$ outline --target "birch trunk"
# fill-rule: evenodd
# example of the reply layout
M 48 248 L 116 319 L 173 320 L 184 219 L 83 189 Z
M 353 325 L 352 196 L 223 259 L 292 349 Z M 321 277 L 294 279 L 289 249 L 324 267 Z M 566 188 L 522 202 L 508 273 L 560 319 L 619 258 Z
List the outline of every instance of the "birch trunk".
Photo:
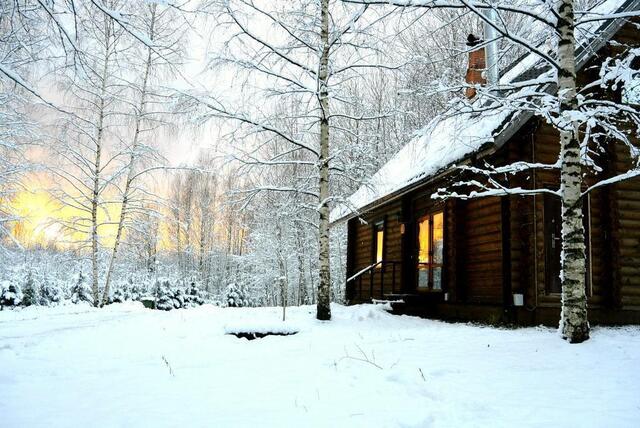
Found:
M 307 287 L 304 266 L 304 260 L 302 250 L 304 248 L 301 237 L 300 232 L 300 228 L 296 225 L 296 237 L 298 248 L 300 250 L 296 251 L 298 263 L 298 306 L 307 304 Z
M 103 123 L 104 115 L 102 114 L 104 105 L 103 100 L 100 103 L 100 111 L 98 119 L 98 132 L 96 142 L 93 184 L 91 204 L 91 244 L 92 252 L 91 256 L 92 268 L 92 286 L 93 302 L 94 306 L 98 307 L 100 303 L 99 287 L 98 280 L 98 225 L 97 216 L 99 192 L 99 183 L 101 164 L 101 142 L 103 130 Z
M 108 67 L 111 54 L 111 27 L 109 22 L 105 21 L 105 54 L 101 77 L 100 99 L 98 105 L 97 131 L 95 143 L 95 152 L 93 178 L 93 183 L 91 202 L 91 241 L 92 283 L 93 305 L 97 307 L 100 306 L 100 298 L 98 278 L 98 246 L 99 242 L 97 213 L 99 204 L 102 147 L 102 143 L 104 136 L 105 101 L 108 75 L 109 71 Z
M 558 74 L 558 92 L 560 99 L 560 113 L 563 124 L 560 134 L 561 144 L 561 185 L 560 190 L 562 201 L 562 258 L 561 262 L 562 300 L 561 326 L 562 336 L 571 343 L 579 343 L 589 339 L 589 325 L 587 319 L 587 301 L 585 289 L 585 245 L 584 228 L 582 220 L 582 202 L 581 193 L 582 173 L 579 142 L 576 122 L 571 116 L 578 108 L 576 93 L 576 70 L 573 0 L 562 0 L 559 5 L 558 16 L 558 28 L 560 35 L 558 50 L 559 67 Z
M 124 226 L 128 212 L 127 211 L 132 183 L 134 179 L 134 166 L 140 138 L 140 128 L 146 104 L 147 90 L 147 85 L 152 63 L 152 50 L 147 47 L 147 56 L 142 84 L 140 101 L 137 113 L 136 111 L 134 136 L 129 159 L 127 177 L 124 188 L 120 214 L 115 240 L 112 248 L 111 255 L 107 272 L 102 300 L 100 306 L 107 304 L 110 290 L 110 283 L 117 254 L 122 237 Z M 153 42 L 154 33 L 155 17 L 156 8 L 154 4 L 151 8 L 150 38 Z
M 286 310 L 288 303 L 288 291 L 289 287 L 288 280 L 288 271 L 285 258 L 282 247 L 282 228 L 279 223 L 277 227 L 277 232 L 276 236 L 278 244 L 277 253 L 279 272 L 279 278 L 281 298 L 282 308 L 282 320 L 285 321 L 286 319 Z
M 320 131 L 319 184 L 319 198 L 320 202 L 319 213 L 319 276 L 317 310 L 317 320 L 331 320 L 330 302 L 329 229 L 329 209 L 328 205 L 329 187 L 328 179 L 329 165 L 329 110 L 328 85 L 329 31 L 328 32 L 329 17 L 328 6 L 329 0 L 321 0 L 321 39 L 322 51 L 319 64 L 318 79 L 319 100 L 321 109 Z

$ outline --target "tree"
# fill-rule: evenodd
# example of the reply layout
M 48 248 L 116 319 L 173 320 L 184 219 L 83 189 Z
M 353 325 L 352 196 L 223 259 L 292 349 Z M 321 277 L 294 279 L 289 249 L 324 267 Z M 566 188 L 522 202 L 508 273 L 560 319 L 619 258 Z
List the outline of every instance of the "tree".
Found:
M 157 5 L 129 5 L 126 28 L 112 17 L 113 11 L 127 6 L 116 0 L 98 4 L 84 4 L 74 11 L 77 27 L 76 56 L 79 60 L 77 67 L 63 67 L 56 76 L 64 82 L 64 97 L 65 109 L 57 125 L 60 134 L 52 148 L 59 161 L 49 167 L 58 185 L 55 194 L 69 214 L 61 219 L 70 240 L 82 250 L 88 249 L 91 262 L 91 283 L 94 305 L 100 306 L 108 301 L 111 281 L 117 255 L 126 229 L 135 212 L 145 209 L 148 195 L 140 181 L 144 174 L 159 169 L 162 162 L 148 136 L 162 124 L 162 117 L 166 110 L 159 90 L 161 70 L 177 66 L 180 44 L 180 25 L 171 14 L 172 9 Z M 101 257 L 105 248 L 110 250 L 104 285 L 101 291 Z M 145 40 L 141 50 L 140 38 Z
M 154 166 L 149 169 L 141 169 L 141 164 L 145 161 L 157 164 L 162 162 L 156 150 L 149 144 L 145 142 L 145 136 L 163 124 L 160 118 L 162 110 L 161 106 L 163 101 L 161 92 L 157 87 L 159 83 L 158 69 L 172 68 L 180 62 L 176 59 L 181 53 L 182 30 L 176 15 L 171 7 L 164 7 L 154 4 L 142 5 L 136 11 L 141 34 L 146 34 L 152 45 L 143 45 L 142 53 L 143 63 L 135 60 L 139 54 L 137 50 L 129 62 L 133 69 L 139 73 L 138 81 L 127 82 L 132 92 L 131 101 L 133 105 L 131 142 L 125 149 L 128 155 L 128 159 L 123 167 L 122 173 L 125 177 L 121 193 L 120 209 L 115 236 L 107 269 L 102 300 L 102 306 L 108 302 L 112 275 L 118 252 L 126 226 L 131 219 L 131 215 L 137 210 L 144 210 L 145 193 L 138 184 L 146 173 L 158 169 Z
M 7 0 L 0 5 L 0 25 L 3 44 L 12 55 L 3 55 L 0 60 L 0 74 L 27 92 L 39 98 L 52 108 L 56 106 L 45 99 L 40 90 L 26 77 L 30 75 L 24 68 L 24 64 L 33 64 L 39 61 L 60 58 L 61 54 L 64 60 L 69 60 L 71 66 L 87 65 L 85 56 L 87 45 L 81 46 L 83 35 L 77 31 L 83 18 L 83 14 L 87 12 L 99 19 L 105 19 L 143 45 L 153 46 L 145 34 L 138 31 L 128 19 L 129 14 L 118 11 L 123 4 L 109 0 L 91 0 L 78 5 L 73 0 L 66 0 L 57 2 L 36 0 Z M 175 4 L 170 7 L 181 10 L 182 4 Z
M 77 14 L 78 29 L 84 49 L 79 51 L 82 67 L 78 69 L 63 69 L 63 77 L 67 83 L 67 101 L 74 112 L 64 118 L 66 122 L 62 135 L 54 149 L 62 162 L 49 168 L 62 184 L 57 190 L 58 199 L 75 214 L 62 223 L 70 235 L 75 234 L 77 240 L 84 240 L 89 249 L 91 264 L 91 284 L 93 304 L 99 307 L 101 300 L 99 285 L 99 252 L 101 248 L 101 231 L 109 220 L 109 201 L 105 201 L 105 194 L 113 187 L 113 178 L 108 175 L 117 171 L 116 163 L 120 160 L 122 153 L 111 148 L 121 137 L 117 132 L 115 117 L 120 108 L 123 89 L 118 80 L 118 75 L 124 73 L 116 68 L 116 63 L 122 56 L 126 48 L 125 32 L 105 15 L 84 6 Z M 116 8 L 116 1 L 111 1 L 109 5 Z
M 614 48 L 618 58 L 609 58 L 602 62 L 599 78 L 578 87 L 576 73 L 579 61 L 586 61 L 586 55 L 579 56 L 576 41 L 577 33 L 584 40 L 590 40 L 603 22 L 628 18 L 639 14 L 638 10 L 613 10 L 614 3 L 607 2 L 588 10 L 577 10 L 575 0 L 560 0 L 554 6 L 547 4 L 533 5 L 499 1 L 462 1 L 446 2 L 434 0 L 413 1 L 397 0 L 388 1 L 344 0 L 349 3 L 370 4 L 390 3 L 397 6 L 431 9 L 464 9 L 474 13 L 494 35 L 487 43 L 500 39 L 525 51 L 539 62 L 544 70 L 538 78 L 524 82 L 496 81 L 484 88 L 471 85 L 479 93 L 471 102 L 460 101 L 457 111 L 471 112 L 503 109 L 516 114 L 530 113 L 541 117 L 560 131 L 559 156 L 556 164 L 544 165 L 521 162 L 498 167 L 460 167 L 466 172 L 476 174 L 479 178 L 461 180 L 440 191 L 436 196 L 465 198 L 501 195 L 548 193 L 560 198 L 562 205 L 562 304 L 561 327 L 562 337 L 574 344 L 589 339 L 584 271 L 585 267 L 585 238 L 582 217 L 583 198 L 596 188 L 640 175 L 640 160 L 636 143 L 627 128 L 633 126 L 637 135 L 640 118 L 638 109 L 610 96 L 621 85 L 631 86 L 639 73 L 631 65 L 636 61 L 637 49 L 631 46 Z M 509 185 L 508 177 L 539 169 L 558 170 L 561 185 L 557 190 L 541 189 L 523 189 Z M 630 170 L 612 177 L 603 178 L 599 173 L 610 159 L 595 154 L 606 153 L 607 147 L 615 143 L 625 145 L 632 160 Z M 542 28 L 551 42 L 546 45 L 531 43 L 527 38 L 531 28 Z M 532 23 L 530 27 L 514 28 L 507 25 L 504 16 L 512 14 L 524 16 Z M 585 180 L 588 174 L 595 178 L 595 184 Z
M 24 79 L 29 75 L 32 67 L 48 50 L 39 16 L 24 9 L 17 10 L 15 2 L 3 2 L 0 6 L 0 76 L 0 242 L 12 238 L 12 226 L 18 219 L 9 202 L 19 188 L 21 177 L 32 169 L 24 154 L 28 144 L 40 141 L 44 133 L 29 115 L 30 95 L 29 86 Z
M 329 206 L 335 200 L 330 188 L 331 144 L 350 131 L 339 126 L 339 118 L 371 120 L 380 116 L 369 117 L 362 111 L 357 118 L 343 113 L 339 107 L 350 102 L 345 91 L 347 82 L 358 78 L 363 70 L 385 67 L 373 61 L 374 43 L 362 42 L 364 33 L 374 36 L 379 16 L 365 17 L 368 6 L 352 8 L 330 0 L 292 2 L 280 4 L 242 0 L 209 3 L 212 13 L 218 16 L 219 28 L 234 35 L 227 40 L 224 52 L 212 59 L 211 65 L 217 69 L 231 67 L 246 77 L 244 88 L 250 89 L 251 93 L 243 92 L 246 108 L 231 108 L 229 103 L 207 93 L 184 93 L 186 101 L 202 108 L 203 118 L 215 117 L 241 124 L 233 133 L 233 139 L 246 145 L 239 150 L 244 162 L 249 162 L 257 169 L 299 164 L 312 167 L 313 176 L 293 180 L 286 186 L 276 186 L 264 181 L 244 192 L 247 203 L 263 192 L 296 193 L 315 199 L 313 209 L 316 214 L 318 281 L 317 319 L 330 320 L 331 279 L 330 265 Z M 280 117 L 277 106 L 296 104 L 298 108 L 291 117 Z M 264 159 L 263 147 L 278 144 L 282 151 Z M 282 118 L 297 122 L 296 133 L 282 127 Z

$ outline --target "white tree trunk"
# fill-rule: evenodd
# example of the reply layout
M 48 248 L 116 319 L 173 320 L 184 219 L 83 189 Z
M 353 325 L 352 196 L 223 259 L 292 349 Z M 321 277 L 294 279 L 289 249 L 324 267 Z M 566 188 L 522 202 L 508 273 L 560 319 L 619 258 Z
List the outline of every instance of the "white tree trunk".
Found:
M 129 158 L 127 176 L 122 198 L 120 215 L 117 227 L 116 237 L 112 248 L 111 255 L 106 276 L 104 290 L 102 299 L 100 306 L 107 304 L 110 290 L 110 284 L 112 275 L 128 212 L 127 210 L 130 199 L 131 188 L 135 175 L 135 171 L 134 167 L 140 139 L 140 132 L 141 124 L 145 109 L 148 87 L 147 89 L 148 80 L 152 64 L 152 49 L 148 48 L 147 56 L 141 89 L 140 101 L 135 118 L 135 126 L 132 146 Z M 154 33 L 155 15 L 156 8 L 154 4 L 151 9 L 150 36 L 150 40 L 153 40 Z
M 561 262 L 562 300 L 561 328 L 563 338 L 572 343 L 579 343 L 589 339 L 589 325 L 587 319 L 587 301 L 585 287 L 585 239 L 582 218 L 582 200 L 581 195 L 582 173 L 580 157 L 580 147 L 575 120 L 570 116 L 578 107 L 576 95 L 576 70 L 574 23 L 574 0 L 561 0 L 558 12 L 558 28 L 560 35 L 558 50 L 558 59 L 560 67 L 558 71 L 558 92 L 560 99 L 560 114 L 564 124 L 560 132 L 561 144 L 561 186 L 560 190 L 562 201 L 562 258 Z
M 329 23 L 328 0 L 321 0 L 321 40 L 322 50 L 318 74 L 319 98 L 321 110 L 320 130 L 319 185 L 319 197 L 320 201 L 319 216 L 319 276 L 317 310 L 317 320 L 331 320 L 330 301 L 330 255 L 329 232 L 329 209 L 328 205 L 329 189 L 329 111 L 328 84 L 329 32 Z
M 104 122 L 106 105 L 105 101 L 107 89 L 107 82 L 109 71 L 109 63 L 111 55 L 111 27 L 107 21 L 105 21 L 105 50 L 104 62 L 101 77 L 101 84 L 97 123 L 97 133 L 95 143 L 95 152 L 93 178 L 93 185 L 91 201 L 91 239 L 92 283 L 93 305 L 97 307 L 100 306 L 98 252 L 99 240 L 97 212 L 98 212 L 100 193 L 100 180 L 102 169 L 101 161 L 102 151 L 102 146 L 104 135 Z
M 308 304 L 307 289 L 304 261 L 303 252 L 303 248 L 305 248 L 302 243 L 300 227 L 296 225 L 296 241 L 299 250 L 296 252 L 297 256 L 298 264 L 298 306 Z

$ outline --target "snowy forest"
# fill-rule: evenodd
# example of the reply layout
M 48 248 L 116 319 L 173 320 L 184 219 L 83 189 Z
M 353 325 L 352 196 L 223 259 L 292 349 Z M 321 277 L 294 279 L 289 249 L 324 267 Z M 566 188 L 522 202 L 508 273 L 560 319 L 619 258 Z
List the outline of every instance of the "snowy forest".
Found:
M 480 30 L 480 18 L 466 10 L 438 10 L 421 20 L 424 10 L 407 11 L 334 2 L 328 38 L 331 42 L 331 84 L 330 161 L 327 188 L 321 191 L 319 163 L 329 158 L 320 148 L 314 60 L 322 44 L 318 2 L 281 2 L 267 6 L 252 2 L 33 2 L 11 1 L 2 3 L 2 90 L 1 273 L 3 290 L 19 286 L 23 295 L 22 304 L 49 304 L 66 299 L 81 300 L 97 305 L 150 294 L 158 282 L 176 288 L 196 287 L 206 300 L 220 304 L 260 306 L 316 304 L 319 280 L 319 233 L 318 200 L 329 208 L 338 205 L 461 92 L 433 90 L 433 84 L 457 86 L 467 67 L 459 56 L 469 31 Z M 338 225 L 330 235 L 331 301 L 343 301 L 345 273 L 345 230 Z M 517 47 L 503 51 L 499 63 L 506 64 L 523 51 Z
M 0 0 L 0 367 L 0 426 L 414 426 L 418 427 L 539 426 L 631 427 L 640 421 L 640 52 L 640 0 Z

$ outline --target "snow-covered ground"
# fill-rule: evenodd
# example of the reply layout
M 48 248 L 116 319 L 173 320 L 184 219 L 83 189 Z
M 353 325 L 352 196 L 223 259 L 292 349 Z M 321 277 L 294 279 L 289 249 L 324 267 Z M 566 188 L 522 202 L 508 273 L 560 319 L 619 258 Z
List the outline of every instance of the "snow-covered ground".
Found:
M 575 346 L 562 341 L 553 330 L 542 328 L 507 330 L 394 316 L 375 306 L 333 307 L 334 320 L 327 323 L 315 322 L 313 307 L 291 308 L 289 328 L 301 329 L 293 336 L 272 336 L 251 341 L 224 334 L 226 329 L 247 325 L 279 325 L 279 308 L 227 309 L 205 306 L 195 309 L 160 312 L 122 304 L 99 310 L 75 306 L 0 312 L 0 425 L 4 427 L 169 427 L 284 426 L 360 427 L 412 426 L 421 427 L 553 427 L 638 427 L 640 423 L 640 327 L 594 329 L 591 341 Z

